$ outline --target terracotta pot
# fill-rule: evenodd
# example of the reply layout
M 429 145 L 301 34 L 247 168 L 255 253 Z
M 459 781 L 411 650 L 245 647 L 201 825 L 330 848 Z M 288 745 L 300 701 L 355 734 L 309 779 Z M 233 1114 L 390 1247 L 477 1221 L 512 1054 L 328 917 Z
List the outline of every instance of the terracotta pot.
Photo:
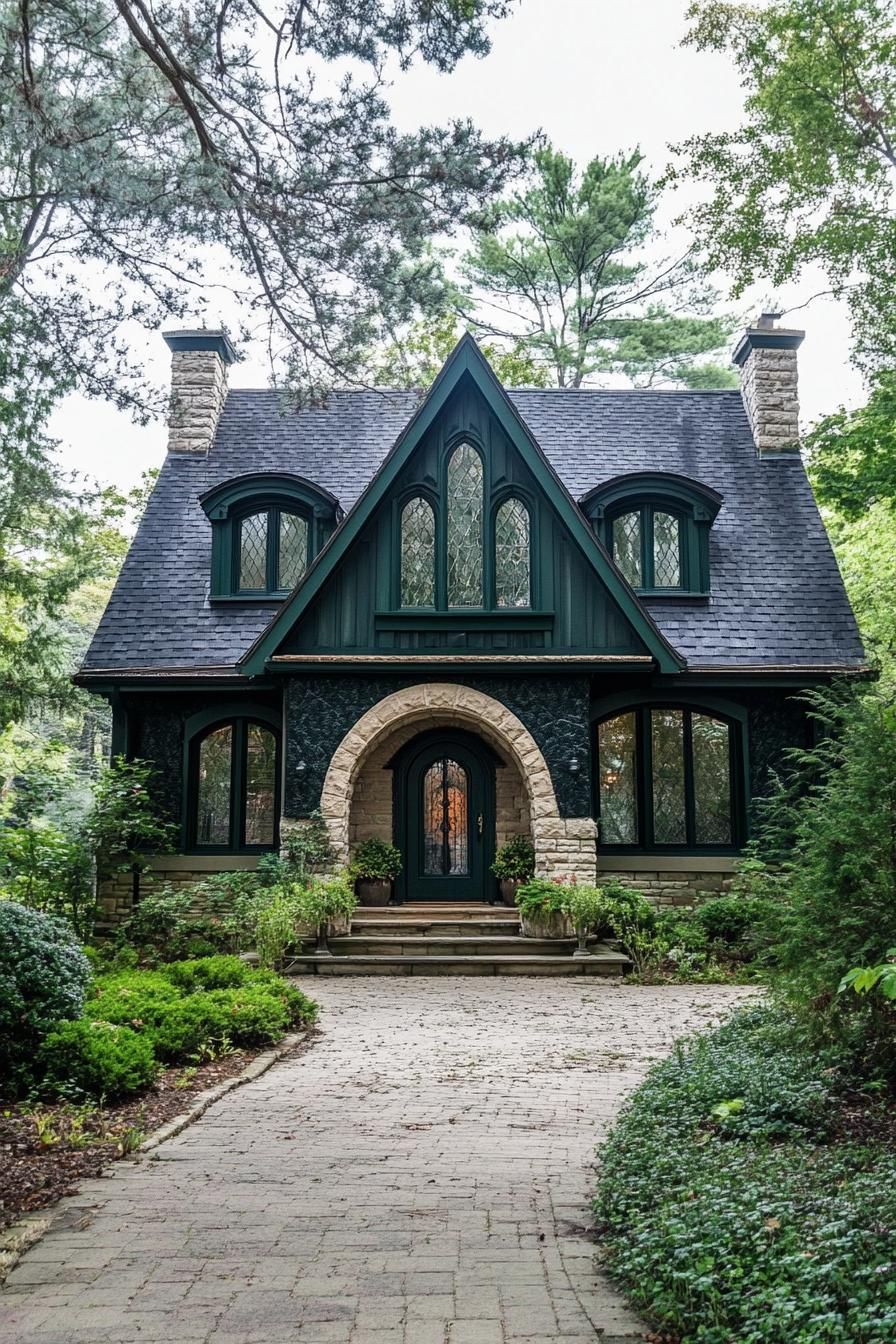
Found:
M 573 927 L 569 916 L 561 912 L 545 912 L 535 917 L 528 917 L 521 914 L 521 932 L 524 937 L 544 939 L 562 939 L 574 937 Z
M 357 881 L 357 893 L 359 901 L 362 906 L 384 906 L 388 904 L 391 898 L 392 884 L 388 879 L 383 880 L 363 879 Z
M 499 882 L 499 888 L 502 900 L 505 905 L 513 907 L 516 903 L 515 900 L 516 894 L 519 888 L 523 883 L 523 879 L 501 879 Z

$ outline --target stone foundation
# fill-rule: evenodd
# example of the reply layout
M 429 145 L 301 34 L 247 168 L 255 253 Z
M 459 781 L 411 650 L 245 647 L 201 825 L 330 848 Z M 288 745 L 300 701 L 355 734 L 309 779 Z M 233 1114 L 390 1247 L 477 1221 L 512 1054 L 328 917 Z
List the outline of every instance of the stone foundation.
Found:
M 597 881 L 616 879 L 625 885 L 639 891 L 653 904 L 659 907 L 691 907 L 710 896 L 727 894 L 730 890 L 734 874 L 731 870 L 720 871 L 716 870 L 694 871 L 679 870 L 669 871 L 657 868 L 618 871 L 601 865 Z
M 257 859 L 240 857 L 213 860 L 187 856 L 172 855 L 156 861 L 148 871 L 140 875 L 139 889 L 141 898 L 164 886 L 181 890 L 194 888 L 217 872 L 251 870 L 256 866 Z M 129 917 L 133 909 L 133 879 L 131 873 L 122 873 L 100 886 L 98 926 L 107 929 L 116 927 Z M 203 913 L 203 902 L 197 893 L 193 908 L 197 915 Z

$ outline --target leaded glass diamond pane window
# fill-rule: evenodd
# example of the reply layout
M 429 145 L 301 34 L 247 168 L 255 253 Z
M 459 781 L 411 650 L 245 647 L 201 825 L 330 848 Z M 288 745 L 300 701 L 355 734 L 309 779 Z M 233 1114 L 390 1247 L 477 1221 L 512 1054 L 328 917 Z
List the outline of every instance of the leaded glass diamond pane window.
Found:
M 258 724 L 250 723 L 247 728 L 246 739 L 245 792 L 245 845 L 269 845 L 273 843 L 275 822 L 276 752 L 276 740 L 272 732 Z
M 654 842 L 658 844 L 685 844 L 686 840 L 684 745 L 684 711 L 673 709 L 656 709 L 651 712 L 651 733 Z
M 481 459 L 471 444 L 463 443 L 454 451 L 448 465 L 447 480 L 448 498 L 447 521 L 447 598 L 449 607 L 480 607 L 483 603 L 483 468 Z
M 672 514 L 656 510 L 653 515 L 653 542 L 654 586 L 658 588 L 677 588 L 681 586 L 680 541 L 680 520 Z
M 268 512 L 262 512 L 243 518 L 240 524 L 239 579 L 239 590 L 265 590 L 267 586 L 267 550 Z
M 433 510 L 429 502 L 421 497 L 412 498 L 404 507 L 401 516 L 401 607 L 429 607 L 435 605 L 435 520 Z
M 530 563 L 530 522 L 528 509 L 522 501 L 515 497 L 504 502 L 497 511 L 495 522 L 495 566 L 496 600 L 498 607 L 525 608 L 531 606 Z
M 228 846 L 230 841 L 231 795 L 231 772 L 233 733 L 232 727 L 228 724 L 208 734 L 200 743 L 198 760 L 197 817 L 197 844 L 204 846 Z
M 638 844 L 637 790 L 636 719 L 634 713 L 626 713 L 601 723 L 598 729 L 599 786 L 600 808 L 600 838 L 604 844 Z
M 695 815 L 695 836 L 697 844 L 732 844 L 730 765 L 731 754 L 729 725 L 724 722 L 695 712 L 692 717 L 693 776 Z
M 617 565 L 629 583 L 634 587 L 642 587 L 641 528 L 641 512 L 633 512 L 620 515 L 613 520 L 612 528 L 613 542 L 613 554 Z
M 309 533 L 308 520 L 302 516 L 294 513 L 280 512 L 279 518 L 278 565 L 278 579 L 277 586 L 280 590 L 293 589 L 304 573 L 307 566 Z

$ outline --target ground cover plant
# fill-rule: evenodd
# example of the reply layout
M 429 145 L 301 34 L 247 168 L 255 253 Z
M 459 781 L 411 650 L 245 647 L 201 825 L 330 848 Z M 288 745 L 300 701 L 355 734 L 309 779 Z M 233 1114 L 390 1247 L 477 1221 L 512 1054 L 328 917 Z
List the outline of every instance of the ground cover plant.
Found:
M 601 1155 L 601 1182 L 595 1210 L 608 1268 L 626 1287 L 633 1303 L 685 1344 L 781 1344 L 864 1344 L 892 1339 L 896 1328 L 896 1153 L 888 1108 L 873 1093 L 857 1096 L 847 1060 L 833 1048 L 813 1053 L 793 1018 L 772 1006 L 747 1009 L 714 1033 L 683 1047 L 656 1068 L 630 1101 Z

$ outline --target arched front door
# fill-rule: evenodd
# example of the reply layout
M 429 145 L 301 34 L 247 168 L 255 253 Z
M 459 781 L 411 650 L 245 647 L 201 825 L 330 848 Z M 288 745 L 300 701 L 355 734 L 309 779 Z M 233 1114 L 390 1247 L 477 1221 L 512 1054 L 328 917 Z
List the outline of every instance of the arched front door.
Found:
M 491 899 L 495 881 L 489 870 L 494 856 L 494 757 L 472 734 L 456 733 L 425 734 L 413 740 L 392 763 L 395 774 L 395 839 L 405 863 L 396 891 L 402 900 L 475 901 Z

